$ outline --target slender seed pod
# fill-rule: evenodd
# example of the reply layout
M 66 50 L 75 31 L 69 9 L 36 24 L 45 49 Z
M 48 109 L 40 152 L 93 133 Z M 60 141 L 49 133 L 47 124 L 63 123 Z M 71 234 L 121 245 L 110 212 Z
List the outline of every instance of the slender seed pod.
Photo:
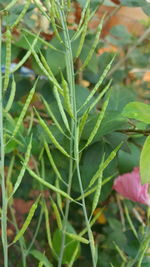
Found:
M 79 140 L 80 140 L 82 133 L 88 118 L 89 112 L 87 109 L 82 116 L 79 124 Z
M 100 126 L 105 114 L 106 109 L 108 105 L 110 96 L 110 91 L 106 100 L 103 105 L 102 110 L 101 110 L 97 119 L 97 121 L 90 135 L 86 144 L 84 148 L 85 148 L 91 143 L 95 136 Z
M 14 75 L 13 78 L 12 82 L 10 95 L 6 106 L 5 108 L 5 112 L 8 112 L 11 108 L 15 97 L 16 89 L 16 83 L 14 79 Z
M 40 199 L 40 196 L 39 196 L 30 209 L 29 213 L 21 229 L 18 233 L 14 239 L 12 243 L 14 244 L 15 243 L 23 236 L 29 225 L 33 217 L 38 206 L 38 203 Z
M 39 57 L 35 51 L 31 46 L 27 38 L 25 37 L 26 40 L 29 45 L 33 55 L 35 59 L 35 60 L 40 68 L 49 80 L 57 87 L 60 92 L 62 92 L 62 88 L 61 88 L 55 78 L 54 80 L 53 78 L 51 75 L 50 76 L 48 72 L 41 62 L 39 58 Z
M 62 222 L 60 214 L 56 204 L 50 196 L 50 198 L 51 204 L 55 215 L 58 227 L 61 231 L 62 228 Z
M 104 80 L 106 76 L 109 71 L 114 60 L 115 56 L 114 56 L 110 62 L 108 64 L 104 70 L 100 78 L 92 90 L 87 98 L 83 104 L 79 109 L 78 111 L 80 111 L 86 104 L 87 106 L 87 104 L 91 99 L 97 91 Z M 103 97 L 103 94 L 102 95 Z
M 70 94 L 68 85 L 65 79 L 63 77 L 62 82 L 62 86 L 64 94 L 64 100 L 66 109 L 68 113 L 71 117 L 72 118 L 74 118 L 73 111 L 70 99 Z
M 7 11 L 11 8 L 16 4 L 17 0 L 13 0 L 4 8 L 5 9 L 1 11 Z
M 70 129 L 67 117 L 65 113 L 64 108 L 62 104 L 61 99 L 58 92 L 56 87 L 54 87 L 53 90 L 54 95 L 57 102 L 60 113 L 65 126 L 66 126 L 66 128 L 70 133 Z
M 82 11 L 81 18 L 77 29 L 75 34 L 74 35 L 72 39 L 73 41 L 78 38 L 80 31 L 82 27 L 83 23 L 84 22 L 87 10 L 89 8 L 90 0 L 86 1 L 84 9 Z
M 45 217 L 46 232 L 47 236 L 48 244 L 54 256 L 55 255 L 57 257 L 56 253 L 53 247 L 51 232 L 51 228 L 49 218 L 48 209 L 46 205 L 45 200 L 43 206 Z
M 102 207 L 100 211 L 98 211 L 98 212 L 93 218 L 90 222 L 90 226 L 92 229 L 92 227 L 95 223 L 96 221 L 103 212 L 105 208 L 104 206 L 103 209 Z M 79 234 L 81 236 L 82 236 L 88 231 L 86 226 Z
M 75 58 L 78 58 L 79 57 L 83 47 L 85 39 L 87 32 L 88 24 L 90 16 L 90 10 L 88 7 L 85 15 L 85 21 L 83 27 L 81 38 L 79 44 L 76 54 Z
M 60 194 L 56 193 L 57 204 L 61 212 L 62 216 L 64 216 L 63 210 L 62 207 L 63 209 L 63 204 L 62 199 Z M 56 181 L 55 183 L 57 188 L 60 189 L 59 180 L 57 176 Z
M 97 171 L 90 181 L 88 188 L 92 186 L 100 175 L 101 171 L 101 170 L 105 170 L 106 168 L 109 164 L 115 157 L 122 144 L 122 143 L 120 144 L 112 151 L 108 157 L 104 162 L 102 166 L 101 167 L 101 162 L 100 165 Z
M 10 74 L 11 58 L 11 38 L 12 40 L 11 32 L 9 28 L 7 28 L 5 36 L 6 36 L 6 54 L 5 69 L 4 83 L 3 90 L 6 91 L 8 87 Z
M 68 186 L 64 180 L 63 179 L 54 161 L 48 145 L 46 141 L 44 141 L 44 145 L 48 158 L 53 169 L 55 173 L 60 180 L 62 182 L 67 186 Z
M 70 137 L 66 135 L 64 131 L 59 123 L 56 118 L 50 107 L 50 104 L 49 106 L 47 102 L 42 96 L 42 100 L 44 104 L 44 106 L 45 106 L 48 113 L 51 118 L 57 127 L 60 131 L 66 138 L 70 139 Z
M 65 232 L 65 234 L 74 240 L 76 240 L 80 242 L 85 244 L 89 244 L 89 240 L 88 240 L 84 238 L 79 235 L 74 234 L 67 232 Z
M 36 44 L 38 39 L 39 34 L 38 33 L 34 40 L 31 46 L 31 47 L 21 60 L 19 62 L 11 72 L 12 73 L 16 72 L 27 60 L 31 55 L 32 54 L 32 50 Z
M 57 192 L 63 196 L 64 197 L 72 201 L 74 201 L 68 194 L 60 189 L 57 188 L 53 185 L 47 182 L 42 178 L 30 169 L 27 167 L 27 170 L 32 177 L 38 181 L 43 185 L 55 192 Z
M 102 177 L 103 173 L 101 170 L 101 172 L 98 179 L 97 188 L 93 199 L 92 208 L 91 215 L 92 215 L 97 206 L 98 202 L 99 202 L 99 198 L 101 193 L 102 183 Z
M 75 261 L 78 254 L 80 247 L 79 249 L 79 245 L 77 245 L 77 246 L 73 253 L 70 261 L 68 265 L 68 267 L 72 267 Z
M 82 71 L 89 63 L 92 57 L 97 45 L 99 41 L 99 38 L 102 28 L 104 17 L 103 17 L 97 29 L 97 32 L 95 36 L 95 39 L 92 46 L 91 47 L 91 48 L 83 64 L 79 70 L 80 71 Z
M 89 108 L 89 113 L 91 111 L 102 98 L 104 95 L 109 89 L 111 85 L 112 81 L 113 80 L 110 80 L 103 90 L 98 96 L 95 100 L 94 102 L 93 100 L 93 104 L 92 102 Z
M 22 179 L 26 170 L 27 164 L 28 164 L 31 153 L 32 143 L 32 136 L 28 145 L 27 150 L 25 154 L 25 159 L 24 159 L 22 167 L 18 176 L 16 182 L 14 186 L 13 191 L 9 198 L 10 199 L 15 193 L 19 187 L 22 181 Z
M 11 30 L 18 25 L 23 18 L 27 11 L 30 5 L 31 1 L 29 0 L 27 0 L 22 11 L 16 20 L 11 27 Z
M 35 110 L 37 116 L 39 120 L 39 122 L 40 124 L 48 135 L 53 144 L 55 145 L 58 150 L 66 156 L 70 158 L 70 156 L 58 142 L 47 125 L 44 121 L 39 115 L 37 111 Z
M 54 32 L 57 38 L 60 42 L 60 43 L 64 43 L 63 42 L 57 29 L 56 22 L 55 21 L 55 17 L 56 19 L 57 15 L 55 7 L 55 2 L 52 0 L 51 1 L 51 21 Z
M 61 94 L 63 94 L 62 89 L 60 91 L 60 86 L 54 75 L 49 66 L 45 58 L 42 54 L 40 51 L 40 53 L 41 61 L 44 67 L 48 73 L 51 78 L 51 80 Z
M 23 28 L 22 31 L 26 33 L 32 37 L 34 37 L 36 39 L 37 38 L 39 42 L 40 42 L 47 47 L 49 47 L 49 48 L 54 50 L 57 51 L 62 52 L 60 50 L 56 48 L 51 44 L 40 37 L 39 36 L 39 35 L 33 33 L 28 30 Z
M 25 115 L 30 104 L 32 99 L 35 92 L 36 87 L 38 80 L 39 79 L 37 79 L 34 84 L 34 85 L 29 94 L 27 98 L 23 108 L 21 112 L 15 127 L 13 132 L 12 135 L 11 139 L 13 139 L 17 133 L 21 125 Z

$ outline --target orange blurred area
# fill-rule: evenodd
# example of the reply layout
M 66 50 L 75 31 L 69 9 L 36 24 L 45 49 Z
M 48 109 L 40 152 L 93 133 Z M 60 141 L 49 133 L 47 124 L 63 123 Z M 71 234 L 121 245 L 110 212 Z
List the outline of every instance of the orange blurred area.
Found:
M 104 214 L 104 212 L 102 212 L 98 218 L 97 221 L 97 223 L 101 224 L 105 224 L 107 222 L 106 218 Z M 94 212 L 94 216 L 95 215 L 101 211 L 102 209 L 101 208 L 97 208 Z

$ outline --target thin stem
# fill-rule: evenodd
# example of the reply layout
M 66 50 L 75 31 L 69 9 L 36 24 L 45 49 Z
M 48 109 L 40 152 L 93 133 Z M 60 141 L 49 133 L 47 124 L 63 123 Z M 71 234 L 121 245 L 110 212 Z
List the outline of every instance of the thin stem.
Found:
M 77 159 L 77 172 L 78 178 L 80 189 L 81 194 L 82 198 L 83 211 L 85 219 L 87 230 L 88 231 L 88 235 L 90 243 L 91 252 L 92 258 L 93 267 L 96 267 L 95 252 L 94 242 L 92 233 L 90 225 L 87 214 L 86 206 L 85 202 L 84 193 L 82 182 L 80 171 L 79 165 L 79 161 Z
M 19 239 L 20 249 L 21 247 L 22 261 L 22 266 L 25 267 L 26 267 L 26 257 L 25 252 L 26 248 L 23 236 L 22 238 Z M 9 207 L 13 222 L 13 224 L 15 227 L 17 234 L 19 231 L 19 230 L 16 219 L 14 212 L 14 210 L 11 205 Z
M 7 193 L 5 183 L 4 164 L 5 153 L 4 150 L 4 142 L 3 123 L 3 111 L 2 92 L 2 81 L 1 62 L 1 53 L 2 55 L 1 46 L 2 35 L 1 28 L 1 17 L 0 19 L 0 172 L 1 180 L 2 198 L 2 217 L 1 221 L 2 237 L 2 241 L 4 256 L 4 267 L 8 267 L 8 250 L 7 231 Z
M 34 234 L 32 238 L 32 240 L 25 254 L 27 256 L 29 253 L 33 245 L 34 244 L 39 231 L 43 216 L 43 210 L 41 207 L 41 210 L 38 221 L 36 229 Z
M 68 185 L 67 194 L 70 195 L 71 193 L 72 182 L 73 172 L 73 154 L 74 141 L 73 143 L 74 137 L 76 116 L 76 109 L 75 90 L 74 71 L 73 63 L 73 59 L 71 47 L 71 43 L 65 17 L 64 10 L 60 9 L 60 7 L 59 6 L 59 11 L 61 20 L 62 28 L 63 28 L 66 51 L 65 56 L 66 63 L 67 77 L 70 89 L 70 96 L 72 103 L 73 111 L 75 120 L 71 118 L 71 135 L 72 137 L 70 141 L 70 152 L 69 171 Z M 68 198 L 66 201 L 64 221 L 62 231 L 62 239 L 60 252 L 58 264 L 58 267 L 61 267 L 62 265 L 63 256 L 64 252 L 65 244 L 65 233 L 66 231 L 68 218 L 70 206 L 70 201 Z
M 141 129 L 118 129 L 117 132 L 119 132 L 128 134 L 132 135 L 130 134 L 141 134 L 146 136 L 150 135 L 150 129 L 145 130 Z

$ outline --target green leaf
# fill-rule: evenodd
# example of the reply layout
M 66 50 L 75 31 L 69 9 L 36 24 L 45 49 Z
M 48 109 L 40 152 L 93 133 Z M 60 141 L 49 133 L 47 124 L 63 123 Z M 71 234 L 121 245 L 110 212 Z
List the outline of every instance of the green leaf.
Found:
M 146 103 L 138 102 L 132 102 L 128 104 L 127 104 L 123 110 L 122 115 L 129 118 L 138 120 L 148 124 L 150 124 L 150 105 L 144 104 Z
M 142 184 L 145 184 L 150 182 L 150 136 L 147 137 L 142 150 L 140 158 L 140 168 L 141 180 Z
M 73 254 L 76 249 L 79 245 L 80 243 L 79 241 L 74 239 L 74 236 L 76 233 L 73 227 L 68 223 L 67 224 L 67 231 L 65 241 L 65 247 L 64 252 L 63 259 L 62 263 L 64 264 L 68 264 L 71 260 Z M 58 228 L 54 233 L 53 238 L 53 247 L 55 251 L 57 256 L 59 257 L 60 253 L 61 245 L 60 246 L 62 239 L 62 230 L 61 232 Z M 76 260 L 77 259 L 79 255 L 80 250 L 80 246 L 77 254 L 76 256 Z M 69 236 L 70 233 L 70 235 L 72 234 L 73 236 Z
M 50 267 L 54 266 L 52 265 L 44 254 L 37 250 L 32 250 L 31 252 L 30 250 L 30 254 L 35 258 L 43 263 L 45 267 Z

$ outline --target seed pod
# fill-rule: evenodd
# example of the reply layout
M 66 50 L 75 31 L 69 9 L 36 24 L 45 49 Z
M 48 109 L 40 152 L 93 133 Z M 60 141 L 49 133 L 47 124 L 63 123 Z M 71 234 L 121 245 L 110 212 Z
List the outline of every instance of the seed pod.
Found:
M 30 104 L 32 99 L 35 92 L 36 87 L 38 80 L 39 79 L 37 79 L 34 84 L 34 85 L 29 94 L 27 98 L 23 108 L 21 112 L 15 127 L 13 132 L 12 135 L 11 139 L 13 139 L 17 133 L 21 125 L 25 115 Z
M 95 39 L 92 46 L 91 47 L 91 48 L 83 64 L 79 70 L 80 71 L 81 71 L 87 66 L 91 59 L 98 43 L 99 42 L 99 38 L 102 28 L 104 17 L 103 17 L 97 29 L 97 32 L 95 36 Z
M 6 36 L 6 54 L 5 69 L 4 83 L 3 90 L 6 91 L 8 87 L 9 81 L 10 72 L 11 60 L 11 38 L 12 40 L 11 32 L 9 28 L 7 28 L 5 36 Z
M 11 27 L 11 30 L 18 25 L 23 18 L 27 11 L 30 5 L 30 2 L 32 1 L 28 0 L 27 0 L 25 4 L 23 9 L 18 17 L 14 23 Z
M 48 135 L 53 144 L 55 145 L 58 150 L 66 156 L 70 158 L 70 156 L 58 142 L 47 125 L 44 121 L 39 115 L 37 111 L 35 110 L 37 116 L 39 120 L 39 122 L 40 124 Z
M 61 231 L 62 227 L 62 222 L 60 214 L 56 204 L 50 196 L 50 202 L 51 200 L 52 207 L 54 211 L 54 215 L 55 214 L 58 227 Z
M 4 11 L 7 11 L 14 6 L 17 1 L 18 0 L 12 0 L 4 9 Z
M 67 186 L 68 186 L 64 180 L 63 179 L 54 161 L 51 153 L 47 143 L 48 142 L 44 141 L 44 145 L 48 158 L 53 169 L 56 175 L 60 180 L 62 182 Z
M 21 229 L 18 233 L 14 239 L 12 243 L 14 244 L 15 243 L 21 238 L 27 229 L 33 217 L 38 206 L 38 203 L 40 199 L 40 195 L 32 206 L 26 219 Z
M 99 114 L 95 125 L 90 135 L 86 144 L 82 150 L 86 148 L 92 141 L 97 133 L 98 130 L 104 117 L 106 109 L 108 105 L 110 96 L 110 91 L 108 95 L 108 96 L 103 105 L 102 109 Z
M 68 85 L 64 78 L 63 77 L 62 84 L 64 95 L 65 106 L 67 111 L 72 118 L 74 118 L 73 113 L 73 111 L 70 99 L 70 94 L 69 90 Z
M 91 99 L 97 91 L 104 80 L 106 76 L 109 71 L 114 60 L 115 56 L 114 56 L 110 62 L 108 64 L 104 70 L 101 76 L 96 84 L 90 93 L 86 100 L 83 104 L 78 111 L 80 111 L 86 104 L 87 106 L 87 104 Z M 103 93 L 104 89 L 102 92 Z M 103 96 L 103 94 L 101 95 Z
M 21 183 L 23 177 L 26 170 L 27 165 L 31 154 L 32 142 L 32 136 L 28 145 L 27 150 L 25 154 L 25 156 L 22 167 L 18 176 L 16 182 L 14 186 L 13 191 L 9 198 L 10 199 L 15 193 L 19 187 Z
M 87 8 L 86 15 L 85 14 L 85 19 L 83 27 L 82 33 L 79 44 L 76 54 L 75 58 L 78 58 L 79 57 L 83 47 L 85 39 L 87 32 L 88 24 L 90 16 L 90 10 L 91 9 Z
M 53 90 L 54 95 L 57 102 L 60 113 L 65 126 L 66 126 L 66 128 L 70 133 L 70 129 L 67 117 L 65 113 L 64 108 L 62 104 L 61 99 L 58 92 L 56 87 L 54 87 Z
M 5 112 L 7 112 L 11 109 L 14 99 L 16 91 L 16 83 L 14 79 L 14 75 L 13 78 L 12 82 L 10 95 L 6 106 L 5 108 Z
M 60 189 L 57 188 L 53 185 L 47 182 L 42 178 L 30 169 L 27 167 L 27 170 L 31 176 L 35 179 L 40 183 L 50 189 L 55 192 L 57 192 L 63 196 L 64 197 L 72 201 L 74 201 L 68 194 Z

